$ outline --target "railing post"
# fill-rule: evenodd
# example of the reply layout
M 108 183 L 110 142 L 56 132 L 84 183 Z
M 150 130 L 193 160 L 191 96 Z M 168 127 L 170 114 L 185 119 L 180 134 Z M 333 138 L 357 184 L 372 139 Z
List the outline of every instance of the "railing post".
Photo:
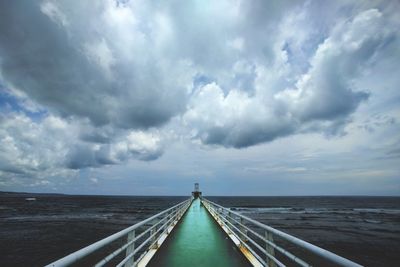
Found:
M 182 207 L 179 207 L 179 214 L 178 218 L 179 220 L 182 216 L 183 212 Z
M 165 227 L 167 230 L 167 234 L 169 234 L 168 229 L 171 224 L 173 224 L 173 219 L 172 214 L 174 213 L 170 212 L 168 214 L 167 213 L 166 222 L 170 221 Z
M 229 223 L 233 223 L 233 221 L 231 217 L 232 215 L 230 211 L 228 211 L 226 219 L 227 219 L 227 221 L 226 225 L 230 234 L 231 230 L 231 226 L 232 227 Z
M 273 247 L 266 242 L 266 251 L 269 255 L 274 256 L 275 256 L 274 249 Z M 265 231 L 265 239 L 272 243 L 273 243 L 273 234 L 271 232 L 267 231 Z M 266 260 L 267 264 L 267 266 L 272 267 L 276 267 L 276 263 L 271 259 L 267 256 Z
M 133 252 L 135 248 L 135 244 L 133 241 L 132 244 L 127 247 L 126 250 L 126 256 L 127 256 Z M 134 265 L 134 255 L 125 263 L 124 267 L 133 267 Z M 135 230 L 132 231 L 128 233 L 127 242 L 130 242 L 135 239 Z
M 240 227 L 242 235 L 241 237 L 243 242 L 247 242 L 248 241 L 247 234 L 248 231 L 247 230 L 244 226 L 244 221 L 242 217 L 240 217 L 240 222 L 241 226 Z
M 173 221 L 174 225 L 176 225 L 178 220 L 179 214 L 179 208 L 176 208 L 173 213 L 173 219 L 174 217 Z
M 157 240 L 155 233 L 157 232 L 157 226 L 156 226 L 150 230 L 150 235 L 152 236 L 151 241 L 151 243 L 154 243 L 154 248 L 158 248 L 157 247 L 156 239 Z

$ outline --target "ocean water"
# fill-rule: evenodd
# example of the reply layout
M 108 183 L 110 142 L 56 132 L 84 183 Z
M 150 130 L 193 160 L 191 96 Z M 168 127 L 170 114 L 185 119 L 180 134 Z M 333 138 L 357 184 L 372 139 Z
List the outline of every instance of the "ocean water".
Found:
M 188 197 L 138 197 L 92 196 L 44 195 L 0 193 L 0 266 L 42 266 L 133 224 L 186 199 Z M 400 254 L 398 253 L 400 245 L 400 198 L 392 197 L 209 197 L 209 199 L 276 228 L 346 257 L 366 266 L 400 266 Z
M 322 197 L 209 197 L 209 199 L 224 206 L 229 207 L 247 216 L 333 252 L 365 266 L 400 266 L 400 197 L 327 197 Z M 300 250 L 293 249 L 292 251 L 301 255 L 306 254 Z

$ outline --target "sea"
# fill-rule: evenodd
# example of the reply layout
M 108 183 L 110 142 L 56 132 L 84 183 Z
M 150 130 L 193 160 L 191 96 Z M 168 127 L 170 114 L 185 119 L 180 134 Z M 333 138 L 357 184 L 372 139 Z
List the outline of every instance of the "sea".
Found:
M 5 267 L 24 266 L 42 266 L 140 221 L 188 198 L 188 196 L 96 196 L 40 194 L 0 192 L 0 266 Z M 400 197 L 339 196 L 253 197 L 237 197 L 205 196 L 210 200 L 278 229 L 366 266 L 400 266 Z

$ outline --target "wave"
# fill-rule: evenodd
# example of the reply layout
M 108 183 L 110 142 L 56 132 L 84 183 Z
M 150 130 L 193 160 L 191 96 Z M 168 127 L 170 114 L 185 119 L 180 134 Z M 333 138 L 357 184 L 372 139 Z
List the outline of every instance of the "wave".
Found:
M 347 208 L 343 209 L 337 208 L 295 208 L 281 207 L 259 208 L 249 208 L 235 207 L 231 209 L 243 213 L 277 213 L 300 214 L 311 214 L 330 213 L 353 214 L 367 213 L 395 215 L 400 215 L 400 209 L 394 209 L 372 208 Z
M 4 220 L 11 221 L 64 221 L 72 220 L 93 219 L 107 219 L 111 218 L 114 214 L 110 213 L 108 214 L 80 214 L 58 215 L 34 215 L 10 216 L 4 218 Z
M 360 213 L 374 213 L 385 214 L 400 215 L 400 209 L 380 209 L 362 208 L 357 208 L 353 210 Z

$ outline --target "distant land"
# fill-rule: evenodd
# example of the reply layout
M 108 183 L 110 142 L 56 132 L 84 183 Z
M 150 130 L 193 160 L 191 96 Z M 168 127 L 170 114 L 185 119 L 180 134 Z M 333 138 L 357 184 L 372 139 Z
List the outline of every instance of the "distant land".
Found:
M 166 197 L 187 196 L 185 195 L 115 195 L 109 194 L 111 195 L 87 194 L 79 194 L 57 193 L 47 193 L 25 192 L 1 191 L 0 192 L 0 197 L 15 196 L 19 196 L 23 197 L 28 196 L 83 196 L 97 196 L 120 197 L 152 197 L 150 196 L 159 197 Z M 291 197 L 295 198 L 312 197 L 316 198 L 321 197 L 356 197 L 354 198 L 361 197 L 369 197 L 386 198 L 384 197 L 391 198 L 400 198 L 400 195 L 282 195 L 278 196 L 274 195 L 240 195 L 236 196 L 228 195 L 208 195 L 205 197 L 242 197 L 246 198 L 246 197 L 250 198 L 255 197 L 267 197 L 276 198 L 283 197 L 281 198 Z
M 33 196 L 31 195 L 40 196 L 61 196 L 66 195 L 68 194 L 56 193 L 38 193 L 20 192 L 16 192 L 4 191 L 0 191 L 0 197 L 13 196 L 23 196 L 21 197 L 28 196 Z

